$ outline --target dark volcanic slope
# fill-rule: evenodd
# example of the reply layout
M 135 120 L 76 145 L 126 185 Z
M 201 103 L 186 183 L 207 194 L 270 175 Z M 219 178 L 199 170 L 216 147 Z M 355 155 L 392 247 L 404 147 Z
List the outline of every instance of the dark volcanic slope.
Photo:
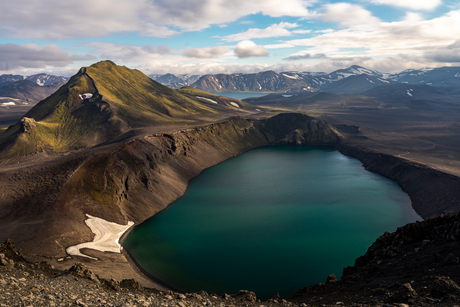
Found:
M 30 157 L 18 165 L 15 161 L 7 161 L 4 165 L 5 170 L 0 173 L 0 182 L 2 197 L 0 203 L 0 240 L 11 236 L 27 253 L 50 257 L 65 257 L 65 247 L 84 241 L 91 241 L 92 234 L 84 223 L 85 213 L 122 224 L 128 221 L 140 222 L 155 214 L 183 194 L 190 179 L 196 176 L 204 169 L 252 148 L 269 144 L 337 144 L 344 136 L 331 126 L 303 114 L 281 114 L 271 118 L 258 120 L 235 118 L 216 124 L 168 133 L 155 134 L 143 133 L 120 142 L 62 156 L 45 157 L 40 155 Z M 30 167 L 20 167 L 32 159 L 35 165 Z

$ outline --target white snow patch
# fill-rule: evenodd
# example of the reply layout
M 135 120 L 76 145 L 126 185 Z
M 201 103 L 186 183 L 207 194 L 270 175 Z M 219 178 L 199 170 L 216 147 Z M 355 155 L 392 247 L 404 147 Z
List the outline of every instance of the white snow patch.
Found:
M 240 108 L 240 107 L 237 103 L 233 102 L 230 102 L 230 104 L 238 108 Z
M 2 106 L 12 106 L 17 105 L 13 102 L 5 102 L 7 103 L 2 103 Z
M 359 68 L 350 70 L 354 73 L 357 74 L 365 74 L 372 75 L 373 73 L 372 71 L 361 67 Z
M 294 96 L 292 95 L 282 95 L 283 97 L 288 98 Z
M 195 97 L 201 99 L 202 99 L 210 102 L 216 104 L 218 104 L 216 101 L 208 98 L 197 96 Z
M 260 112 L 261 110 L 260 109 L 256 109 L 256 111 Z
M 79 97 L 83 100 L 91 98 L 93 95 L 92 93 L 85 93 L 83 94 L 79 94 Z
M 79 249 L 86 248 L 97 250 L 103 252 L 108 252 L 121 253 L 121 246 L 119 243 L 120 238 L 124 232 L 134 225 L 134 222 L 129 221 L 126 225 L 122 225 L 112 222 L 107 221 L 103 219 L 86 214 L 88 218 L 84 221 L 95 235 L 92 242 L 88 242 L 68 247 L 65 251 L 70 255 L 81 256 L 96 260 L 99 259 L 88 256 L 81 253 Z
M 460 72 L 458 73 L 453 77 L 459 78 L 460 76 Z
M 294 79 L 298 79 L 298 77 L 294 76 L 287 75 L 285 74 L 281 74 L 284 76 L 288 78 Z
M 407 95 L 411 96 L 412 97 L 413 96 L 411 92 L 413 90 L 411 89 L 409 90 L 407 90 Z

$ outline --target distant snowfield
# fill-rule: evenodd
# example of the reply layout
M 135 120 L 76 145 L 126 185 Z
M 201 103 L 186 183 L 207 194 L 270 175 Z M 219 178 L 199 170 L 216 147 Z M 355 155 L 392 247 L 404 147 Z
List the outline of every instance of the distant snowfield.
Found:
M 2 103 L 1 106 L 13 106 L 17 104 L 13 102 L 5 102 L 7 103 Z
M 103 219 L 86 214 L 88 218 L 84 221 L 87 225 L 95 235 L 95 236 L 92 242 L 87 242 L 68 247 L 65 251 L 70 255 L 79 256 L 89 258 L 95 260 L 99 259 L 80 253 L 80 249 L 85 248 L 97 250 L 103 252 L 108 252 L 121 253 L 121 246 L 119 243 L 120 238 L 124 232 L 134 225 L 134 222 L 129 221 L 127 225 L 122 225 L 112 222 L 107 221 Z
M 215 104 L 218 104 L 216 101 L 208 98 L 197 96 L 196 97 L 196 98 L 205 100 Z

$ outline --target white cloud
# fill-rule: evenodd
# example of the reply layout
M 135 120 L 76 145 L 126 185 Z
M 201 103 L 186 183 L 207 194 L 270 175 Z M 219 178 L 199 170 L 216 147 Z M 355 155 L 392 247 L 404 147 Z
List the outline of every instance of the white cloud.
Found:
M 43 0 L 41 1 L 27 0 L 21 0 L 17 1 L 3 1 L 0 13 L 0 29 L 4 37 L 12 37 L 28 39 L 60 39 L 101 36 L 116 32 L 126 32 L 142 30 L 143 25 L 138 11 L 141 0 L 132 0 L 133 3 L 120 0 L 100 0 L 96 1 L 88 0 L 82 0 L 78 2 L 78 6 L 74 1 Z
M 238 43 L 234 51 L 236 55 L 240 58 L 257 57 L 261 57 L 268 56 L 269 54 L 265 47 L 257 45 L 254 42 L 247 40 Z
M 363 24 L 369 25 L 378 23 L 380 20 L 372 15 L 372 14 L 361 6 L 353 4 L 347 3 L 337 3 L 333 4 L 328 4 L 324 6 L 325 11 L 322 17 L 324 21 L 338 23 L 344 26 L 356 25 Z
M 309 53 L 305 53 L 305 54 L 292 55 L 286 58 L 285 59 L 285 60 L 292 61 L 302 60 L 319 59 L 323 59 L 328 57 L 324 54 L 315 54 L 313 55 Z
M 427 52 L 437 50 L 453 43 L 460 35 L 460 10 L 458 11 L 452 11 L 439 17 L 429 20 L 422 20 L 419 18 L 405 18 L 404 20 L 395 22 L 381 22 L 376 23 L 372 18 L 368 19 L 365 13 L 363 20 L 369 19 L 368 23 L 356 24 L 349 24 L 341 29 L 320 33 L 316 36 L 311 38 L 285 41 L 286 44 L 309 47 L 305 53 L 323 53 L 331 57 L 336 56 L 350 56 L 354 55 L 378 57 L 393 57 L 403 54 L 422 55 Z M 348 19 L 344 15 L 343 19 Z M 340 22 L 340 18 L 335 19 Z
M 161 37 L 171 36 L 184 31 L 202 30 L 212 25 L 220 25 L 236 21 L 242 17 L 253 14 L 261 14 L 272 17 L 291 16 L 304 18 L 312 15 L 308 9 L 313 0 L 284 0 L 281 6 L 279 0 L 234 0 L 230 1 L 214 0 L 157 0 L 153 1 L 141 0 L 97 0 L 80 0 L 77 5 L 73 1 L 51 0 L 21 0 L 2 2 L 0 13 L 0 29 L 3 37 L 11 37 L 27 39 L 66 39 L 105 36 L 114 33 L 123 33 L 136 32 L 146 36 Z
M 373 0 L 372 2 L 376 4 L 383 5 L 388 5 L 405 8 L 416 10 L 431 10 L 439 6 L 442 2 L 442 0 Z
M 4 70 L 8 69 L 14 70 L 20 68 L 24 69 L 29 68 L 39 68 L 41 69 L 49 67 L 63 67 L 72 63 L 75 61 L 86 61 L 91 60 L 93 61 L 97 59 L 95 56 L 87 55 L 83 56 L 75 55 L 70 55 L 58 46 L 52 44 L 41 46 L 34 44 L 25 44 L 21 45 L 8 43 L 10 44 L 0 44 L 0 70 Z
M 145 10 L 146 19 L 153 20 L 160 24 L 175 26 L 185 30 L 201 30 L 213 24 L 221 24 L 236 21 L 244 16 L 260 13 L 267 16 L 276 17 L 288 16 L 299 17 L 308 17 L 313 14 L 307 8 L 314 1 L 302 0 L 284 0 L 281 4 L 279 0 L 254 0 L 250 1 L 244 0 L 234 0 L 230 1 L 214 0 L 209 0 L 205 1 L 199 0 L 190 0 L 186 1 L 180 0 L 158 0 L 150 4 L 149 9 Z
M 139 32 L 140 36 L 144 36 L 162 38 L 170 37 L 178 34 L 181 33 L 177 31 L 169 28 L 166 26 L 159 26 L 152 23 L 145 23 L 142 27 L 142 28 Z
M 292 33 L 297 34 L 306 34 L 311 32 L 311 30 L 293 30 Z
M 216 58 L 228 52 L 230 50 L 226 47 L 221 46 L 223 47 L 203 48 L 188 48 L 184 50 L 183 55 L 187 57 L 202 58 Z
M 181 51 L 171 49 L 164 45 L 151 45 L 141 46 L 137 45 L 116 43 L 100 42 L 91 42 L 91 43 L 82 44 L 90 49 L 92 54 L 99 54 L 101 59 L 113 60 L 118 63 L 137 63 L 155 61 L 166 58 L 172 58 L 179 57 L 175 54 L 180 54 Z
M 257 38 L 265 38 L 286 36 L 290 36 L 293 34 L 288 29 L 299 27 L 297 23 L 281 22 L 281 23 L 272 25 L 264 29 L 252 28 L 247 30 L 247 31 L 222 37 L 222 40 L 229 42 L 247 40 Z
M 280 44 L 265 45 L 263 46 L 267 49 L 278 49 L 291 48 L 295 47 L 295 45 L 283 43 L 278 43 Z

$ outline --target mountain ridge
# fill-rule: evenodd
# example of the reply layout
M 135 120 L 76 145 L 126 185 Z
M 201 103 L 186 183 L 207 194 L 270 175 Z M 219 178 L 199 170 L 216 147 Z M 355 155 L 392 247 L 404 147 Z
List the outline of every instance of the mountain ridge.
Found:
M 62 76 L 57 76 L 44 73 L 41 73 L 28 76 L 19 75 L 5 74 L 0 75 L 0 89 L 5 86 L 13 82 L 21 81 L 26 80 L 33 82 L 40 86 L 47 86 L 52 85 L 56 83 L 63 82 L 68 82 L 69 78 Z
M 368 69 L 357 65 L 353 65 L 347 68 L 334 71 L 330 73 L 298 72 L 300 71 L 279 72 L 267 71 L 255 73 L 211 74 L 202 76 L 195 82 L 188 82 L 182 77 L 183 82 L 175 83 L 171 83 L 165 82 L 164 84 L 174 87 L 191 86 L 209 92 L 267 92 L 271 93 L 280 92 L 290 93 L 312 91 L 327 91 L 341 94 L 351 92 L 344 84 L 351 84 L 360 91 L 372 88 L 379 85 L 400 83 L 417 84 L 425 84 L 435 86 L 460 87 L 460 67 L 442 67 L 431 69 L 414 70 L 412 69 L 397 73 L 390 74 Z M 172 80 L 175 76 L 171 74 L 163 75 L 168 80 Z M 362 76 L 367 78 L 367 80 L 363 79 L 359 82 L 355 76 Z M 155 79 L 163 83 L 162 76 L 156 75 Z M 277 82 L 283 82 L 282 86 L 273 86 Z M 356 90 L 352 93 L 358 93 Z

